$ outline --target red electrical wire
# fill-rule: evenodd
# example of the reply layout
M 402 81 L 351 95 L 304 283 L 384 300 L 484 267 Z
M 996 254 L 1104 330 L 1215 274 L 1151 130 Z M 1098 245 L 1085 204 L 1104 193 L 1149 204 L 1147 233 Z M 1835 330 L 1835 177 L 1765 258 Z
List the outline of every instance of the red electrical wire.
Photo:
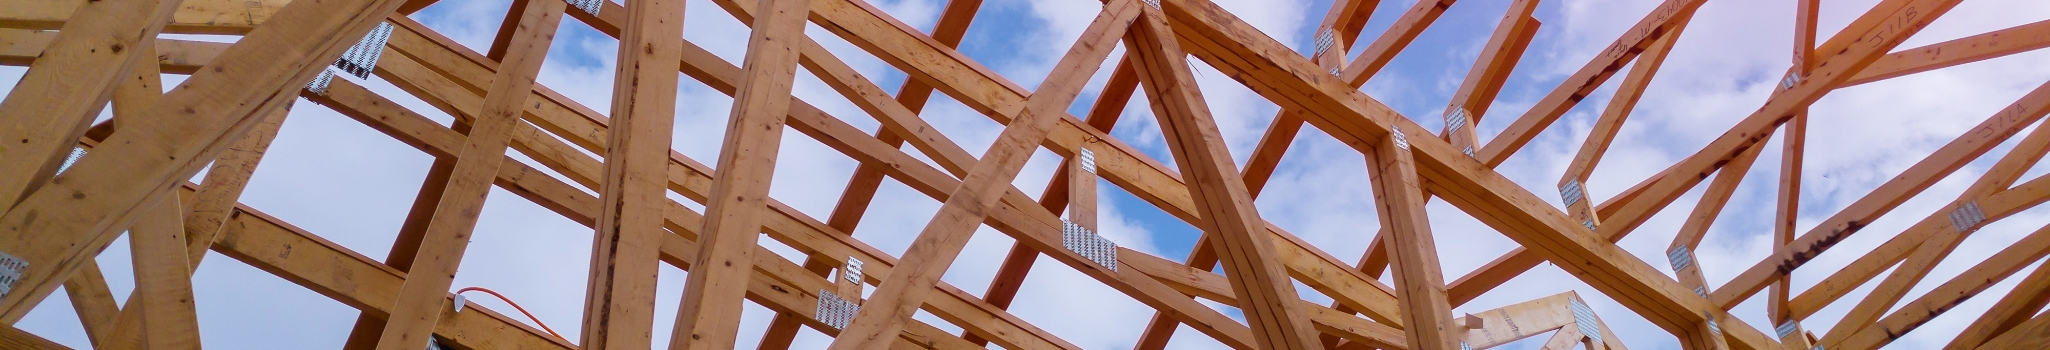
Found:
M 471 291 L 482 291 L 498 298 L 510 305 L 528 317 L 550 334 L 555 336 L 565 341 L 569 341 L 565 338 L 551 329 L 541 321 L 518 304 L 514 302 L 510 299 L 498 293 L 487 288 L 471 286 L 460 289 L 455 294 Z

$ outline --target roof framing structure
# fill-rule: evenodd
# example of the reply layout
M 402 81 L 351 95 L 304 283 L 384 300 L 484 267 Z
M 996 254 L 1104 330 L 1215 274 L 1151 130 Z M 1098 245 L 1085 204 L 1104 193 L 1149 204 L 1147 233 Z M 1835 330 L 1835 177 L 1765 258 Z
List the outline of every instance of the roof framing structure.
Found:
M 417 349 L 427 344 L 469 349 L 652 348 L 658 298 L 680 298 L 670 349 L 733 349 L 744 302 L 777 312 L 758 348 L 783 349 L 805 327 L 835 338 L 833 349 L 1081 348 L 1007 311 L 1041 254 L 1157 311 L 1134 348 L 1163 349 L 1180 326 L 1239 349 L 1482 349 L 1550 333 L 1544 348 L 1626 348 L 1578 294 L 1530 295 L 1527 302 L 1460 316 L 1451 311 L 1548 261 L 1695 349 L 1876 349 L 2050 255 L 2050 227 L 1991 255 L 1966 257 L 1974 268 L 1902 303 L 1963 240 L 1984 226 L 2050 200 L 2050 178 L 2022 178 L 2050 149 L 2050 132 L 2037 127 L 1998 158 L 1986 155 L 2050 113 L 2048 82 L 1805 232 L 1795 230 L 1810 105 L 1837 89 L 2050 47 L 2050 20 L 1913 48 L 1899 46 L 1961 0 L 1882 0 L 1832 37 L 1816 38 L 1817 0 L 1798 2 L 1792 65 L 1769 98 L 1697 152 L 1601 203 L 1584 188 L 1704 0 L 1664 0 L 1519 117 L 1486 140 L 1476 129 L 1543 26 L 1533 14 L 1542 0 L 1513 0 L 1440 117 L 1405 116 L 1359 89 L 1437 20 L 1455 0 L 1418 0 L 1377 37 L 1355 50 L 1379 0 L 1334 0 L 1307 49 L 1285 46 L 1209 0 L 1109 0 L 1036 89 L 1025 88 L 957 50 L 983 1 L 950 0 L 928 34 L 861 0 L 711 0 L 753 30 L 738 67 L 682 37 L 683 0 L 515 0 L 488 52 L 478 53 L 407 17 L 436 0 L 126 0 L 72 1 L 0 0 L 0 64 L 28 67 L 0 107 L 0 319 L 0 348 L 66 348 L 11 326 L 62 286 L 95 348 L 199 348 L 191 274 L 211 250 L 361 311 L 346 348 Z M 237 201 L 292 108 L 330 108 L 436 159 L 388 257 L 375 260 Z M 567 339 L 448 293 L 488 192 L 499 188 L 593 229 L 593 251 L 580 339 Z M 1351 264 L 1268 221 L 1253 204 L 1304 125 L 1313 127 L 1361 153 L 1381 224 L 1365 255 Z M 1694 252 L 1775 133 L 1783 137 L 1772 253 L 1749 268 L 1719 287 L 1704 279 Z M 585 106 L 534 80 L 564 17 L 621 40 L 612 106 Z M 1792 272 L 1939 181 L 1982 157 L 1994 165 L 1963 194 L 1803 292 L 1790 291 Z M 788 129 L 860 162 L 831 215 L 821 221 L 768 196 L 780 142 Z M 1558 181 L 1559 206 L 1494 170 L 1618 74 L 1617 88 Z M 1097 234 L 1098 181 L 1117 187 L 1204 232 L 1189 256 L 1179 261 L 1121 247 Z M 2038 267 L 1948 345 L 1952 349 L 2044 348 L 2050 336 L 2050 273 Z M 1235 163 L 1192 73 L 1199 60 L 1281 108 L 1243 166 Z M 670 149 L 679 82 L 685 76 L 735 98 L 725 142 L 711 166 Z M 1425 205 L 1442 200 L 1522 246 L 1447 283 Z M 886 178 L 944 204 L 900 257 L 851 237 Z M 1697 186 L 1703 194 L 1669 247 L 1670 275 L 1615 244 Z M 980 296 L 940 280 L 983 225 L 1018 242 Z M 919 115 L 937 92 L 1005 126 L 979 157 Z M 1143 95 L 1167 142 L 1173 167 L 1108 134 L 1133 98 Z M 882 125 L 872 134 L 791 95 L 799 70 L 815 76 Z M 893 94 L 805 33 L 812 23 L 909 76 Z M 125 232 L 133 246 L 137 291 L 117 304 L 94 258 Z M 1060 169 L 1039 197 L 1011 185 L 1034 151 L 1060 156 Z M 446 126 L 336 73 L 383 80 L 457 120 Z M 681 297 L 654 291 L 660 263 L 692 272 Z M 1749 325 L 1730 310 L 1765 291 L 1771 325 Z M 1855 305 L 1842 320 L 1819 334 L 1800 325 L 1825 306 Z M 1085 116 L 1068 113 L 1093 76 L 1109 76 Z M 234 43 L 181 40 L 159 34 L 239 35 Z M 805 254 L 799 263 L 764 246 L 777 243 Z M 190 77 L 164 93 L 163 73 Z M 1334 301 L 1305 301 L 1299 284 Z M 1197 299 L 1243 310 L 1237 319 Z M 1868 285 L 1872 290 L 1854 303 L 1838 303 Z M 938 317 L 944 326 L 911 317 L 921 311 Z M 1444 119 L 1436 133 L 1414 121 Z

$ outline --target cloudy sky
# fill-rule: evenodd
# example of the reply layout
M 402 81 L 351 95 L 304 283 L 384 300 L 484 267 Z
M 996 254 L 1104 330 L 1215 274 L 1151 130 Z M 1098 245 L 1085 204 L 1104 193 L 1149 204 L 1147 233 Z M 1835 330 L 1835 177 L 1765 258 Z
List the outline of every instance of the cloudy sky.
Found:
M 2050 53 L 2031 52 L 1835 91 L 1813 107 L 1799 228 L 1811 227 L 2050 78 Z M 1604 200 L 1691 154 L 1762 104 L 1789 64 L 1794 7 L 1788 0 L 1721 0 L 1703 6 L 1587 186 L 1594 199 Z M 299 103 L 241 201 L 370 257 L 385 256 L 432 159 L 422 153 L 316 104 Z M 516 196 L 494 189 L 453 287 L 484 286 L 505 293 L 569 338 L 578 338 L 591 231 Z M 194 275 L 205 346 L 219 349 L 340 347 L 357 310 L 216 253 Z M 1378 225 L 1362 156 L 1310 127 L 1294 143 L 1258 204 L 1263 216 L 1342 259 L 1360 257 Z M 1647 0 L 1551 0 L 1536 9 L 1543 26 L 1488 117 L 1477 125 L 1483 138 L 1491 137 L 1658 4 Z M 1439 115 L 1511 0 L 1469 0 L 1459 2 L 1362 90 L 1429 128 L 1439 126 Z M 1102 6 L 1093 0 L 987 0 L 960 50 L 1023 87 L 1035 88 Z M 1013 309 L 1021 318 L 1085 348 L 1130 348 L 1153 310 L 1051 260 L 1037 264 Z M 1775 138 L 1698 251 L 1709 282 L 1720 285 L 1768 253 L 1780 148 Z M 572 20 L 565 21 L 539 77 L 541 83 L 599 111 L 608 110 L 617 41 Z M 828 217 L 856 161 L 793 131 L 781 145 L 771 196 L 816 218 Z M 1644 349 L 1678 348 L 1672 336 L 1548 263 L 1454 311 L 1481 311 L 1569 290 L 1579 291 L 1628 345 Z M 1614 89 L 1615 78 L 1499 168 L 1504 175 L 1556 204 L 1554 185 Z M 1794 274 L 1799 291 L 1954 199 L 2013 142 L 1947 178 Z M 1110 184 L 1103 183 L 1101 232 L 1123 246 L 1178 261 L 1187 255 L 1200 232 Z M 1199 62 L 1196 76 L 1230 148 L 1240 162 L 1248 156 L 1278 107 Z M 886 181 L 855 236 L 887 252 L 902 253 L 940 204 L 894 181 Z M 1429 209 L 1448 281 L 1516 247 L 1515 243 L 1449 205 L 1435 201 Z M 1901 46 L 1911 48 L 2050 18 L 2050 3 L 2030 0 L 1966 1 Z M 706 164 L 716 161 L 732 99 L 686 77 L 678 98 L 674 148 Z M 1277 40 L 1305 52 L 1330 0 L 1214 0 Z M 511 0 L 448 0 L 412 17 L 480 52 L 487 47 Z M 1955 255 L 1906 297 L 1911 299 L 2048 222 L 2050 214 L 2039 208 L 1992 224 L 1966 241 Z M 747 28 L 708 0 L 688 0 L 685 38 L 737 64 L 744 55 Z M 984 290 L 1013 239 L 986 227 L 976 234 L 944 280 L 967 291 Z M 941 95 L 921 115 L 975 155 L 993 142 L 1003 126 Z M 1698 187 L 1645 224 L 1620 245 L 1663 271 L 1665 248 L 1701 193 Z M 2012 281 L 1994 287 L 1891 345 L 1894 349 L 1940 347 L 2012 286 Z M 90 346 L 61 291 L 16 326 L 78 349 Z M 1113 135 L 1170 165 L 1172 161 L 1144 99 L 1135 99 Z M 895 90 L 905 74 L 813 24 L 808 33 L 881 86 Z M 866 131 L 879 125 L 811 74 L 800 72 L 794 94 Z M 665 344 L 686 274 L 664 266 L 656 315 L 657 344 Z M 874 0 L 874 4 L 912 26 L 930 30 L 945 0 Z M 1824 1 L 1819 27 L 1823 39 L 1835 33 L 1879 0 Z M 125 238 L 98 257 L 119 300 L 133 285 Z M 1041 149 L 1013 184 L 1038 195 L 1060 159 Z M 1386 29 L 1414 0 L 1384 0 L 1363 33 L 1360 47 Z M 371 89 L 446 124 L 452 118 L 379 79 L 368 80 Z M 741 321 L 740 345 L 752 348 L 773 314 L 751 303 Z M 1866 287 L 1813 316 L 1803 326 L 1822 333 L 1867 292 Z M 1224 348 L 1213 340 L 1184 328 L 1171 349 Z M 1762 301 L 1752 300 L 1734 311 L 1765 331 Z M 800 333 L 796 348 L 823 348 L 831 339 L 809 329 Z M 1078 101 L 1077 114 L 1093 100 L 1109 71 L 1106 66 Z M 3 67 L 0 82 L 17 81 L 24 69 Z M 472 299 L 496 310 L 510 309 L 497 300 Z M 1301 287 L 1311 300 L 1330 300 Z M 1529 340 L 1511 348 L 1535 348 Z

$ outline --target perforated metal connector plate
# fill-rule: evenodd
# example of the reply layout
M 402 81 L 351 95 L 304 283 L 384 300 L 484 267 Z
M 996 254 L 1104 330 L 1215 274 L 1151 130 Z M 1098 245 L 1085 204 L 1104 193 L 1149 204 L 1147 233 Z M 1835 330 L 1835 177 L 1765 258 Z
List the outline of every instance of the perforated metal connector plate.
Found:
M 332 70 L 323 68 L 321 72 L 312 80 L 307 84 L 306 89 L 317 95 L 326 95 L 335 73 Z
M 350 48 L 335 62 L 334 66 L 361 79 L 368 79 L 389 40 L 393 27 L 389 22 L 381 22 L 363 38 Z
M 1695 287 L 1694 290 L 1698 295 L 1705 298 L 1709 297 L 1708 291 L 1703 287 Z
M 1584 194 L 1581 182 L 1576 180 L 1568 183 L 1560 188 L 1559 190 L 1564 207 L 1571 207 L 1579 201 Z
M 1668 254 L 1669 260 L 1674 271 L 1679 271 L 1693 264 L 1693 255 L 1688 247 L 1682 246 L 1670 250 Z
M 1711 315 L 1706 321 L 1707 325 L 1711 332 L 1718 336 L 1722 334 L 1719 324 Z
M 1066 248 L 1092 261 L 1113 271 L 1117 271 L 1117 244 L 1098 235 L 1086 227 L 1063 220 L 1063 243 Z
M 1961 233 L 1973 230 L 1987 218 L 1975 200 L 1953 210 L 1949 215 L 1949 217 L 1953 223 L 1953 227 L 1956 231 Z
M 1598 227 L 1591 218 L 1583 220 L 1583 226 L 1587 228 L 1588 230 L 1593 231 L 1597 230 Z
M 1795 72 L 1796 73 L 1790 73 L 1784 77 L 1781 83 L 1781 88 L 1784 90 L 1790 90 L 1800 83 L 1803 78 L 1799 73 Z
M 4 297 L 10 293 L 13 287 L 21 280 L 29 266 L 27 261 L 6 253 L 0 251 L 0 297 Z
M 1789 320 L 1779 325 L 1775 329 L 1778 337 L 1783 339 L 1788 337 L 1797 331 L 1799 328 L 1798 322 L 1794 320 Z
M 606 0 L 564 0 L 572 6 L 590 14 L 595 15 L 599 13 L 602 6 Z
M 1078 163 L 1084 171 L 1094 174 L 1097 172 L 1096 162 L 1094 152 L 1085 147 L 1078 150 Z
M 1473 350 L 1470 344 L 1465 341 L 1460 341 L 1460 346 L 1461 350 Z
M 1142 2 L 1156 9 L 1160 9 L 1160 5 L 1159 0 L 1142 0 Z
M 1595 343 L 1599 344 L 1603 338 L 1599 324 L 1591 308 L 1576 298 L 1569 298 L 1569 307 L 1574 316 L 1577 325 L 1582 334 L 1593 339 Z
M 856 258 L 850 256 L 843 268 L 842 274 L 847 281 L 859 284 L 863 282 L 863 262 Z
M 1393 137 L 1395 145 L 1402 151 L 1409 151 L 1409 144 L 1403 132 L 1399 129 L 1395 129 L 1391 131 L 1391 137 Z
M 1468 111 L 1462 107 L 1455 107 L 1444 116 L 1445 129 L 1447 133 L 1458 130 L 1467 124 L 1469 117 Z
M 1329 73 L 1334 76 L 1338 77 L 1342 77 L 1342 69 L 1337 67 L 1332 67 L 1334 68 L 1329 69 Z
M 1336 40 L 1335 35 L 1335 31 L 1327 28 L 1319 33 L 1315 40 L 1315 48 L 1312 56 L 1319 56 L 1323 54 L 1334 46 Z
M 850 301 L 842 298 L 830 291 L 821 289 L 818 294 L 819 295 L 814 317 L 821 322 L 836 329 L 844 329 L 851 321 L 858 312 L 859 306 Z
M 77 147 L 75 146 L 73 150 L 61 164 L 58 173 L 62 173 L 66 171 L 71 167 L 87 153 L 87 150 L 81 147 Z
M 1466 155 L 1470 157 L 1475 157 L 1475 151 L 1473 147 L 1472 146 L 1468 146 L 1464 148 L 1462 152 Z

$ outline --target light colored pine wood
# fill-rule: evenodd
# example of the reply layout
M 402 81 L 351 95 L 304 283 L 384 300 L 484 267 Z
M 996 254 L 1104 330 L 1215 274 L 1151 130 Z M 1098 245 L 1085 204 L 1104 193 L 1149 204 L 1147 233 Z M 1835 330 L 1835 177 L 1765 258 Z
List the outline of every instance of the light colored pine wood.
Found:
M 1298 298 L 1273 242 L 1265 237 L 1264 224 L 1217 129 L 1216 124 L 1187 64 L 1186 56 L 1168 28 L 1165 16 L 1157 11 L 1147 11 L 1128 33 L 1125 42 L 1163 133 L 1206 220 L 1198 228 L 1204 231 L 1221 261 L 1259 347 L 1265 349 L 1309 349 L 1320 343 L 1304 309 L 1294 299 Z
M 1866 195 L 1848 205 L 1795 240 L 1793 244 L 1782 246 L 1772 256 L 1755 264 L 1712 292 L 1713 301 L 1728 309 L 1785 273 L 1779 272 L 1781 268 L 1792 269 L 1807 260 L 1794 257 L 1820 253 L 1819 249 L 1803 246 L 1816 242 L 1841 240 L 1844 236 L 1856 232 L 1864 223 L 1876 219 L 1986 152 L 2042 118 L 2050 108 L 2050 83 L 2038 87 L 1973 128 L 1985 132 L 1972 132 L 1960 136 Z M 1913 247 L 1915 240 L 1939 227 L 1948 230 L 1948 218 L 1940 220 L 1924 220 L 1932 229 L 1910 228 L 1906 233 L 1924 232 L 1922 234 L 1897 236 L 1873 251 L 1879 256 L 1868 254 L 1867 258 L 1893 260 L 1906 253 L 1895 253 L 1889 259 L 1883 252 L 1902 252 Z M 1887 264 L 1855 262 L 1837 273 L 1866 276 L 1855 279 L 1862 280 L 1881 272 Z M 1827 279 L 1795 298 L 1793 314 L 1801 315 L 1800 306 L 1809 294 L 1848 289 L 1831 287 Z M 1990 218 L 2001 209 L 1989 206 L 1986 210 Z
M 1461 329 L 1454 322 L 1446 296 L 1436 245 L 1424 207 L 1425 199 L 1421 189 L 1423 180 L 1417 175 L 1417 168 L 1407 140 L 1402 136 L 1392 134 L 1374 146 L 1369 169 L 1382 231 L 1388 235 L 1384 242 L 1389 253 L 1408 340 L 1413 349 L 1459 349 Z
M 7 212 L 50 180 L 117 87 L 148 51 L 148 44 L 177 8 L 178 1 L 123 0 L 89 2 L 69 13 L 68 20 L 37 61 L 0 103 L 0 141 L 0 173 L 0 212 Z M 7 7 L 28 10 L 64 6 L 52 4 Z
M 589 277 L 587 281 L 582 346 L 586 348 L 653 348 L 656 279 L 659 272 L 659 246 L 667 234 L 662 221 L 667 202 L 665 181 L 673 129 L 678 77 L 666 64 L 680 59 L 684 3 L 673 0 L 635 1 L 629 10 L 618 54 L 610 116 L 612 124 L 627 132 L 608 133 L 599 197 L 601 205 L 597 213 Z M 493 53 L 505 51 L 494 44 Z
M 64 285 L 67 296 L 85 331 L 89 341 L 98 346 L 112 332 L 116 318 L 120 313 L 119 306 L 111 295 L 107 282 L 96 262 L 86 262 Z
M 2050 293 L 2045 293 L 2045 289 L 2050 289 L 2050 270 L 2038 267 L 2031 274 L 2020 281 L 2009 293 L 1963 330 L 1944 349 L 1972 349 L 2001 334 L 2027 321 L 2050 300 Z
M 277 15 L 282 24 L 260 27 L 222 53 L 218 58 L 158 102 L 141 120 L 161 121 L 158 125 L 112 136 L 89 157 L 82 158 L 68 173 L 32 194 L 0 218 L 6 228 L 0 232 L 0 251 L 14 252 L 32 264 L 17 289 L 0 302 L 0 319 L 12 323 L 49 292 L 76 267 L 79 260 L 104 247 L 116 234 L 134 220 L 143 205 L 162 198 L 169 185 L 192 175 L 268 112 L 277 108 L 314 76 L 317 69 L 340 54 L 388 10 L 377 0 L 347 0 L 288 6 Z
M 246 34 L 271 17 L 290 1 L 284 0 L 191 0 L 176 2 L 177 7 L 163 27 L 162 33 L 238 35 Z M 84 6 L 92 2 L 81 0 L 9 0 L 0 3 L 0 27 L 39 30 L 58 30 Z
M 376 345 L 378 349 L 396 350 L 414 348 L 426 343 L 440 319 L 439 314 L 446 309 L 447 294 L 495 176 L 501 166 L 512 132 L 520 121 L 519 117 L 567 4 L 553 1 L 531 2 L 521 27 L 491 84 L 480 112 L 472 116 L 472 125 L 458 156 L 433 217 L 423 232 L 419 249 Z
M 737 86 L 712 190 L 706 205 L 706 215 L 697 268 L 690 273 L 670 345 L 670 349 L 721 349 L 734 347 L 745 294 L 752 245 L 759 239 L 784 124 L 791 102 L 790 93 L 799 59 L 810 0 L 764 0 L 755 12 L 743 74 Z M 649 71 L 673 77 L 664 65 L 658 65 L 659 70 Z M 879 333 L 886 343 L 897 330 Z
M 141 296 L 140 303 L 132 306 L 141 310 L 143 330 L 143 349 L 200 349 L 200 337 L 191 281 L 192 266 L 184 249 L 186 240 L 182 222 L 184 210 L 177 196 L 168 196 L 163 202 L 139 219 L 130 232 L 130 239 L 136 283 L 134 294 Z
M 1038 144 L 1044 140 L 1064 114 L 1059 112 L 1069 105 L 1114 46 L 1114 41 L 1140 12 L 1134 0 L 1120 0 L 1108 4 L 1068 53 L 1063 57 L 1024 108 L 980 159 L 904 254 L 901 265 L 907 267 L 888 275 L 857 314 L 842 335 L 836 338 L 832 349 L 854 349 L 873 348 L 903 327 L 902 322 L 908 319 L 958 255 L 972 233 L 979 226 Z

